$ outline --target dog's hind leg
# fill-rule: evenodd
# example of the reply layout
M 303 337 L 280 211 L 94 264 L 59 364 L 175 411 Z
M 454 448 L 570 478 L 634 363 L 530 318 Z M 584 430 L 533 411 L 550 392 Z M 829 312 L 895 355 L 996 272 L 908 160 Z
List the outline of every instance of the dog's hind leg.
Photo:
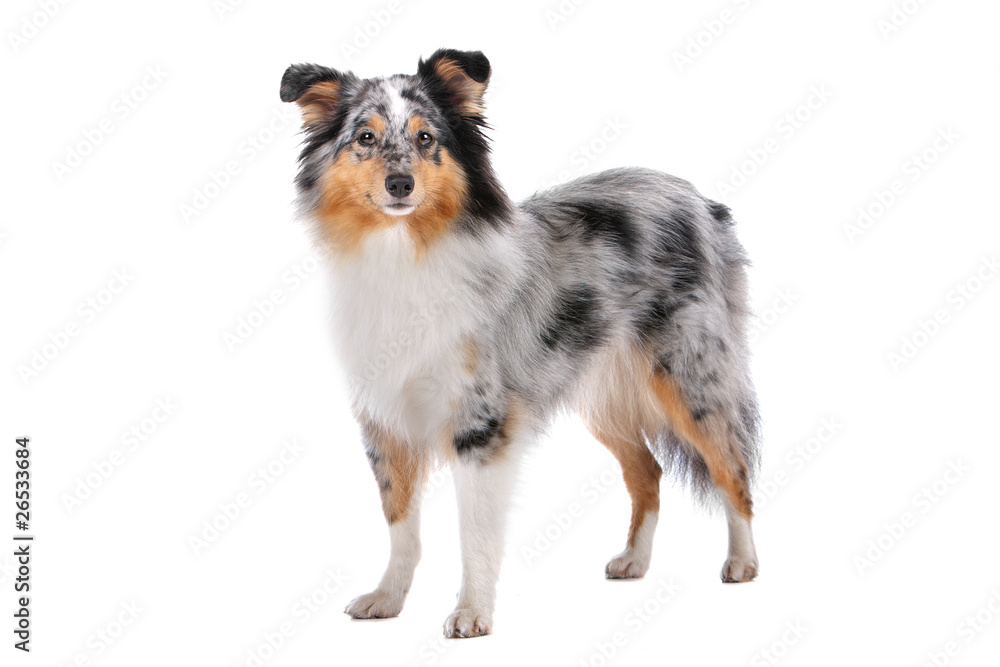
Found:
M 631 517 L 625 550 L 613 558 L 604 569 L 608 579 L 641 578 L 646 574 L 650 565 L 654 538 L 658 517 L 661 468 L 647 447 L 641 430 L 630 434 L 617 433 L 609 429 L 602 429 L 600 425 L 587 424 L 596 439 L 608 448 L 618 460 L 622 470 L 624 481 L 632 503 Z
M 580 387 L 576 407 L 592 435 L 612 452 L 620 464 L 625 484 L 632 502 L 631 517 L 625 549 L 606 565 L 605 574 L 610 579 L 639 578 L 645 575 L 650 565 L 654 536 L 658 520 L 661 468 L 648 447 L 645 434 L 648 429 L 656 429 L 662 422 L 662 414 L 658 410 L 647 384 L 651 360 L 650 356 L 629 346 L 611 347 L 596 359 Z
M 751 529 L 752 505 L 749 483 L 750 471 L 741 446 L 740 437 L 748 438 L 738 405 L 716 404 L 692 405 L 689 395 L 697 391 L 686 392 L 682 379 L 659 366 L 651 376 L 650 384 L 662 408 L 671 431 L 701 459 L 707 468 L 711 481 L 721 494 L 727 517 L 729 532 L 729 553 L 720 575 L 725 582 L 739 582 L 752 580 L 757 576 L 758 562 Z
M 362 422 L 362 429 L 367 455 L 379 486 L 384 516 L 389 526 L 391 547 L 390 562 L 380 582 L 375 590 L 353 600 L 344 611 L 352 617 L 359 619 L 395 617 L 400 613 L 414 576 L 414 572 L 421 555 L 419 528 L 420 501 L 429 463 L 426 454 L 398 439 L 384 429 L 374 424 Z

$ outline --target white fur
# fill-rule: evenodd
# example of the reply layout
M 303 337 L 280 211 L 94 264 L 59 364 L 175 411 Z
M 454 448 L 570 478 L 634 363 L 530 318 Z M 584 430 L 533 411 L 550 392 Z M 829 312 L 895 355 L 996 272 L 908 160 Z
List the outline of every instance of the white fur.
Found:
M 606 567 L 606 575 L 610 578 L 636 578 L 643 577 L 649 569 L 651 561 L 653 542 L 658 519 L 658 511 L 648 511 L 644 516 L 633 545 L 627 546 L 625 550 L 610 561 Z
M 414 206 L 407 206 L 403 207 L 398 205 L 392 206 L 382 206 L 381 210 L 387 214 L 393 216 L 399 216 L 399 217 L 408 215 L 414 211 L 416 207 Z
M 447 637 L 468 637 L 492 633 L 492 618 L 503 551 L 507 512 L 515 481 L 520 457 L 526 443 L 525 433 L 512 436 L 503 453 L 487 464 L 458 460 L 453 468 L 459 512 L 463 573 L 456 609 L 445 621 L 444 632 Z
M 509 261 L 508 267 L 516 268 L 510 237 L 495 234 L 485 241 L 473 242 L 453 236 L 440 239 L 420 255 L 403 222 L 368 235 L 358 253 L 336 259 L 332 267 L 335 317 L 342 325 L 335 328 L 337 347 L 350 377 L 356 411 L 392 429 L 414 444 L 436 443 L 447 431 L 454 404 L 467 393 L 469 378 L 464 366 L 463 343 L 483 315 L 480 306 L 481 299 L 471 289 L 477 269 L 487 262 Z
M 663 422 L 662 409 L 649 386 L 649 363 L 637 355 L 626 341 L 608 347 L 596 355 L 580 381 L 573 402 L 578 413 L 593 431 L 630 441 L 637 439 L 636 425 L 649 431 L 655 430 Z M 635 446 L 645 446 L 640 437 Z M 624 423 L 615 422 L 615 418 L 623 419 Z
M 722 581 L 733 582 L 740 582 L 749 581 L 755 578 L 758 572 L 758 561 L 752 534 L 751 522 L 740 515 L 731 504 L 728 499 L 723 499 L 727 517 L 729 541 L 729 552 L 721 573 Z
M 372 592 L 354 599 L 344 611 L 355 618 L 384 618 L 397 616 L 401 610 L 413 579 L 416 566 L 420 560 L 421 548 L 419 529 L 419 516 L 421 493 L 417 492 L 411 501 L 409 511 L 405 520 L 390 525 L 391 556 L 388 566 L 377 588 Z
M 484 317 L 480 296 L 474 292 L 475 274 L 485 263 L 500 263 L 512 279 L 520 279 L 524 269 L 515 245 L 517 236 L 492 234 L 473 242 L 453 235 L 439 240 L 420 254 L 402 222 L 368 235 L 357 254 L 336 259 L 332 269 L 335 317 L 345 325 L 335 328 L 340 355 L 351 376 L 355 410 L 403 435 L 413 447 L 435 447 L 450 440 L 450 422 L 455 404 L 470 392 L 463 348 L 467 335 L 480 328 L 478 318 Z M 520 452 L 529 440 L 532 432 L 527 415 L 520 429 L 514 429 L 504 452 L 487 464 L 456 460 L 454 473 L 460 508 L 463 578 L 458 606 L 444 626 L 448 636 L 472 636 L 491 632 L 496 583 L 502 558 L 504 526 Z M 353 601 L 346 611 L 357 617 L 396 614 L 401 608 L 419 556 L 418 512 L 413 508 L 405 521 L 392 527 L 392 557 L 378 589 Z
M 392 119 L 398 127 L 404 127 L 408 119 L 408 113 L 406 101 L 401 95 L 397 86 L 388 86 L 390 101 L 390 111 Z

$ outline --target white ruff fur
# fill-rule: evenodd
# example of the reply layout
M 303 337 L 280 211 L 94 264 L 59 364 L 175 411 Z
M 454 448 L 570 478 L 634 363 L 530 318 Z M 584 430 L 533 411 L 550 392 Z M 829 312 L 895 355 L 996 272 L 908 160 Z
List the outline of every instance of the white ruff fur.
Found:
M 413 444 L 435 443 L 449 430 L 451 409 L 468 390 L 470 379 L 464 368 L 463 345 L 479 323 L 481 301 L 469 286 L 477 268 L 488 262 L 506 263 L 507 269 L 518 264 L 511 239 L 497 234 L 474 242 L 451 236 L 436 241 L 420 255 L 403 222 L 368 235 L 358 253 L 332 260 L 335 328 L 338 349 L 349 376 L 356 412 L 387 426 Z

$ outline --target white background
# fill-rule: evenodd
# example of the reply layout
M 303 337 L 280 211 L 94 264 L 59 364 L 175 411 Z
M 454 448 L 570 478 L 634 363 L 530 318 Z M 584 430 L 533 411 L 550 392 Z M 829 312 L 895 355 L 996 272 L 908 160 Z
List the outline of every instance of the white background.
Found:
M 3 665 L 386 665 L 879 665 L 988 664 L 1000 653 L 1000 577 L 996 519 L 998 324 L 999 281 L 988 262 L 1000 249 L 995 203 L 999 106 L 995 2 L 908 2 L 890 32 L 894 2 L 584 2 L 489 4 L 419 0 L 335 2 L 148 3 L 96 1 L 65 4 L 13 0 L 3 6 L 3 211 L 0 232 L 3 541 L 12 545 L 13 438 L 31 435 L 34 479 L 31 655 L 13 650 L 13 545 L 1 550 Z M 629 504 L 613 458 L 570 417 L 559 421 L 527 462 L 512 517 L 493 636 L 466 642 L 439 639 L 461 576 L 451 478 L 440 475 L 424 508 L 424 559 L 400 619 L 356 623 L 340 612 L 349 599 L 374 587 L 389 554 L 377 490 L 363 455 L 332 354 L 326 280 L 316 266 L 307 228 L 291 218 L 299 119 L 277 99 L 280 76 L 290 62 L 315 62 L 369 76 L 415 71 L 417 59 L 442 46 L 484 50 L 495 70 L 487 101 L 498 174 L 515 199 L 562 178 L 616 166 L 643 165 L 678 174 L 732 207 L 751 258 L 753 304 L 758 314 L 753 367 L 764 415 L 765 453 L 755 526 L 762 574 L 752 585 L 723 586 L 717 578 L 726 550 L 724 520 L 701 511 L 666 481 L 652 569 L 641 582 L 605 582 L 602 567 L 624 544 Z M 197 554 L 190 542 L 243 493 L 251 503 Z M 255 477 L 293 438 L 302 451 L 260 490 Z M 238 346 L 226 342 L 248 318 L 259 324 Z M 285 622 L 293 632 L 275 652 L 265 643 Z M 866 230 L 849 235 L 861 208 L 874 212 Z M 178 406 L 158 424 L 157 400 Z M 303 597 L 318 601 L 307 618 L 297 606 Z M 661 581 L 677 587 L 667 602 Z

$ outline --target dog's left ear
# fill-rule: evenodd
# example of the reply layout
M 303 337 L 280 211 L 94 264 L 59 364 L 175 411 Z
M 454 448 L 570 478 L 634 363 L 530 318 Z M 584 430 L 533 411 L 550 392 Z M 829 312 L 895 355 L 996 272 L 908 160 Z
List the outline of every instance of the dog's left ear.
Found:
M 490 63 L 481 51 L 462 51 L 451 49 L 439 49 L 426 61 L 421 59 L 418 64 L 418 76 L 423 78 L 432 91 L 440 96 L 443 102 L 465 116 L 481 116 L 484 111 L 483 98 L 491 72 Z

